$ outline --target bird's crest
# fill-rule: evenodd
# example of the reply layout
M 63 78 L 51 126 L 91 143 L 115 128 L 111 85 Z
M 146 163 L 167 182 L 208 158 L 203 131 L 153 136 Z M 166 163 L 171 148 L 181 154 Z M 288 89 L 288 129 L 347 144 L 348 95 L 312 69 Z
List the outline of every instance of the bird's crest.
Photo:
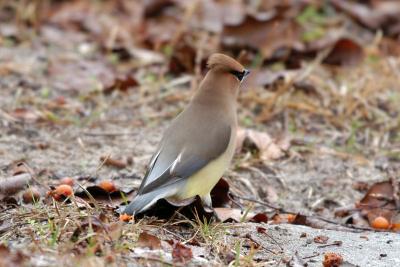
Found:
M 219 68 L 228 71 L 243 72 L 244 68 L 241 64 L 234 59 L 230 57 L 220 53 L 215 53 L 210 56 L 208 62 L 208 67 L 211 69 L 215 69 Z

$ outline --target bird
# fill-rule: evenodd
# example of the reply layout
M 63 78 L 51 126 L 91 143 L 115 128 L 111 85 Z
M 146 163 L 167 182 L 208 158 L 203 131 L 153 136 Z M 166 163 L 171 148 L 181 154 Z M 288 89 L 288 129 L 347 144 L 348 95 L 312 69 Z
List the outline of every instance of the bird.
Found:
M 189 103 L 183 111 L 175 117 L 165 131 L 159 144 L 148 165 L 147 170 L 135 197 L 123 210 L 124 214 L 134 215 L 144 212 L 153 206 L 158 200 L 163 198 L 175 201 L 179 201 L 199 195 L 204 206 L 212 207 L 210 192 L 228 168 L 233 157 L 236 143 L 237 119 L 237 99 L 241 83 L 250 72 L 234 59 L 221 53 L 214 53 L 207 60 L 208 71 L 198 87 Z

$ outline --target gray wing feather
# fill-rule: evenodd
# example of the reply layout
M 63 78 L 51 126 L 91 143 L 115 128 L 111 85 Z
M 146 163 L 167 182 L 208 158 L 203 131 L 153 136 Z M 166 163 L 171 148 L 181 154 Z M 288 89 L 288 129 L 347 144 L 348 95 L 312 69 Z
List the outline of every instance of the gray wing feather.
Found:
M 184 150 L 185 145 L 181 145 L 182 149 L 175 145 L 167 142 L 167 147 L 161 147 L 161 150 L 157 158 L 153 161 L 153 165 L 149 167 L 146 175 L 138 192 L 138 194 L 142 194 L 150 192 L 155 189 L 160 187 L 167 186 L 187 178 L 194 174 L 205 166 L 211 161 L 220 156 L 227 148 L 229 144 L 231 133 L 231 129 L 230 125 L 225 125 L 202 136 L 197 137 L 197 141 L 195 136 L 192 136 L 191 142 L 197 142 L 202 145 L 196 146 L 191 150 Z M 205 146 L 201 144 L 209 144 L 215 143 L 213 147 Z M 182 158 L 179 162 L 174 162 L 179 156 Z

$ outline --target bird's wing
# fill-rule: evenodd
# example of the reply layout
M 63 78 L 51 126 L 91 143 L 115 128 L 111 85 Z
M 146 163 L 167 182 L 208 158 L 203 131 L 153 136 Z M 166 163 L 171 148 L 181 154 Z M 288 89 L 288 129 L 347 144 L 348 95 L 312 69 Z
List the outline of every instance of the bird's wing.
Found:
M 204 167 L 211 161 L 217 158 L 226 151 L 230 141 L 232 132 L 230 124 L 205 130 L 200 128 L 208 126 L 204 125 L 197 125 L 196 134 L 195 132 L 186 140 L 182 139 L 177 136 L 170 137 L 174 141 L 168 142 L 163 142 L 167 145 L 160 147 L 153 157 L 148 168 L 146 175 L 139 189 L 138 194 L 145 194 L 157 189 L 185 180 Z M 195 146 L 187 146 L 187 142 L 199 144 Z M 197 134 L 202 131 L 205 134 Z M 191 149 L 186 148 L 191 147 Z

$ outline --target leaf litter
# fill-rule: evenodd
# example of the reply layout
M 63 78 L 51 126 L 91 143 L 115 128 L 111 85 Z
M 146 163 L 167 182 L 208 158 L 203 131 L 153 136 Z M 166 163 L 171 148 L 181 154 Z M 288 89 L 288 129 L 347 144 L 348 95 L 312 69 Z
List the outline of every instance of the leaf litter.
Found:
M 21 10 L 7 4 L 1 8 L 0 51 L 2 86 L 0 125 L 6 130 L 0 134 L 1 176 L 15 179 L 20 175 L 31 176 L 28 182 L 12 182 L 13 192 L 17 194 L 10 207 L 3 199 L 0 229 L 3 241 L 23 243 L 17 236 L 25 236 L 38 247 L 29 251 L 38 256 L 53 247 L 52 257 L 72 250 L 76 257 L 73 262 L 86 263 L 97 260 L 116 264 L 127 263 L 125 254 L 144 262 L 163 263 L 159 256 L 140 255 L 136 241 L 148 229 L 159 241 L 171 240 L 170 257 L 165 260 L 166 264 L 191 262 L 202 263 L 192 243 L 214 251 L 228 249 L 224 257 L 211 253 L 205 259 L 218 264 L 255 263 L 259 254 L 275 255 L 262 248 L 255 249 L 240 238 L 228 236 L 229 242 L 220 238 L 225 232 L 223 223 L 213 221 L 214 213 L 203 208 L 198 198 L 184 203 L 157 203 L 160 209 L 147 216 L 130 218 L 122 225 L 113 209 L 131 200 L 162 127 L 181 110 L 190 93 L 188 88 L 195 85 L 205 68 L 205 61 L 209 54 L 218 49 L 236 56 L 243 48 L 248 50 L 242 61 L 253 68 L 254 78 L 240 94 L 239 121 L 244 128 L 239 131 L 239 148 L 232 169 L 214 190 L 213 201 L 217 218 L 239 222 L 251 219 L 260 224 L 294 223 L 314 227 L 357 231 L 369 229 L 376 218 L 385 218 L 393 231 L 398 230 L 398 182 L 378 182 L 364 195 L 351 189 L 352 180 L 375 182 L 387 178 L 389 169 L 398 177 L 398 110 L 397 106 L 398 60 L 392 57 L 398 49 L 396 25 L 397 6 L 391 2 L 363 4 L 340 1 L 324 4 L 301 1 L 271 1 L 257 5 L 211 1 L 156 1 L 142 2 L 116 1 L 95 4 L 83 1 L 56 3 L 50 0 L 48 5 L 32 4 L 31 8 L 42 11 L 36 15 L 20 14 Z M 73 194 L 57 201 L 44 195 L 61 184 L 57 179 L 68 176 L 74 177 Z M 22 158 L 34 169 L 20 174 L 9 173 L 10 163 Z M 345 204 L 355 204 L 356 213 L 350 210 L 342 220 L 334 217 L 334 208 L 345 208 Z M 176 76 L 188 74 L 189 82 L 175 82 Z M 77 240 L 71 249 L 67 242 L 75 233 Z M 328 257 L 327 262 L 338 264 L 340 256 Z M 322 183 L 313 182 L 303 176 L 311 176 Z M 37 34 L 36 41 L 32 41 L 29 32 Z M 111 187 L 104 186 L 103 181 L 111 182 Z M 127 161 L 133 155 L 134 165 Z M 382 34 L 371 31 L 381 28 Z

